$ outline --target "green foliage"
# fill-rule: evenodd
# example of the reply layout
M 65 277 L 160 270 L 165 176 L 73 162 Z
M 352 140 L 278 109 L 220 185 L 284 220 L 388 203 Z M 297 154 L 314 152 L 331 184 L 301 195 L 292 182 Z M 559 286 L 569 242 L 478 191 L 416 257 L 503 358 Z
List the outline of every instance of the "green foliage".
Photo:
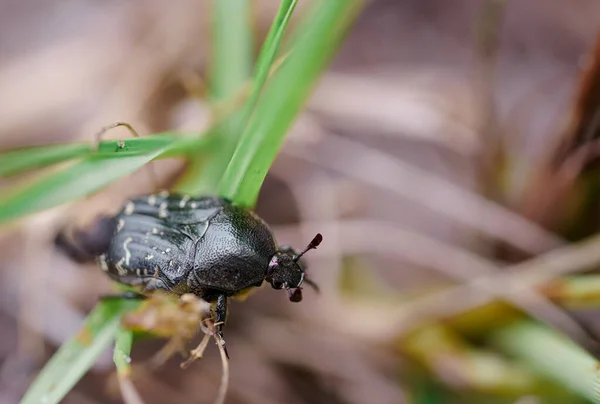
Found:
M 179 136 L 172 132 L 121 141 L 102 142 L 97 151 L 85 144 L 58 145 L 50 147 L 37 147 L 8 151 L 0 156 L 0 176 L 5 177 L 67 161 L 68 166 L 46 174 L 3 195 L 0 199 L 0 223 L 86 196 L 158 158 L 181 156 L 189 159 L 190 165 L 184 180 L 176 189 L 191 193 L 214 192 L 218 182 L 221 193 L 246 206 L 252 206 L 288 129 L 306 100 L 319 75 L 332 57 L 344 33 L 358 9 L 359 1 L 341 0 L 320 1 L 295 34 L 294 51 L 278 73 L 269 81 L 269 75 L 297 0 L 283 0 L 255 65 L 250 94 L 241 110 L 221 121 L 209 131 L 210 136 Z M 138 303 L 130 301 L 103 301 L 93 310 L 78 335 L 63 345 L 42 370 L 26 394 L 23 403 L 58 403 L 92 365 L 99 354 L 116 340 L 114 360 L 120 376 L 130 373 L 129 357 L 134 335 L 120 327 L 120 316 L 136 307 Z M 252 44 L 249 18 L 250 4 L 249 0 L 214 0 L 213 63 L 210 76 L 211 100 L 229 99 L 249 82 Z M 204 162 L 207 153 L 213 157 Z
M 599 362 L 576 344 L 554 330 L 530 321 L 520 321 L 494 332 L 490 339 L 493 344 L 509 354 L 519 358 L 541 374 L 557 382 L 563 387 L 595 403 L 600 403 L 600 379 L 598 373 Z
M 214 103 L 232 98 L 245 84 L 250 79 L 252 68 L 252 58 L 253 36 L 250 17 L 251 5 L 248 0 L 212 0 L 211 6 L 213 11 L 213 16 L 211 26 L 211 54 L 209 76 L 209 100 Z M 211 132 L 219 141 L 219 147 L 204 161 L 197 159 L 192 159 L 189 168 L 175 188 L 179 191 L 191 195 L 212 194 L 216 193 L 216 186 L 236 146 L 242 121 L 242 111 L 238 110 L 217 123 Z
M 133 331 L 125 329 L 122 327 L 117 328 L 113 358 L 119 377 L 128 377 L 131 372 L 131 360 L 130 355 L 133 343 Z
M 67 167 L 46 173 L 31 181 L 3 193 L 0 199 L 0 223 L 44 210 L 87 196 L 120 178 L 134 171 L 156 158 L 162 158 L 185 154 L 189 148 L 192 139 L 168 133 L 146 137 L 116 141 L 102 142 L 96 150 L 92 150 L 88 144 L 68 144 L 49 147 L 41 146 L 9 151 L 0 156 L 0 174 L 12 175 L 60 162 L 72 161 Z M 195 147 L 203 146 L 207 148 L 211 142 L 195 139 Z
M 20 404 L 59 403 L 93 364 L 99 355 L 113 342 L 120 327 L 120 316 L 138 306 L 138 302 L 122 300 L 109 300 L 99 303 L 89 315 L 79 333 L 64 344 L 60 348 L 40 373 L 23 398 Z
M 247 123 L 259 97 L 279 48 L 286 28 L 298 0 L 283 0 L 280 5 L 277 15 L 266 38 L 256 63 L 250 96 L 240 110 L 223 120 L 217 127 L 213 128 L 213 132 L 217 133 L 221 143 L 217 153 L 205 164 L 199 161 L 192 165 L 182 180 L 177 186 L 178 190 L 190 194 L 217 193 L 217 187 L 234 151 L 241 133 Z M 249 30 L 244 21 L 223 18 L 224 30 L 219 23 L 215 24 L 213 67 L 211 76 L 214 82 L 211 88 L 213 99 L 217 101 L 230 98 L 243 88 L 249 78 L 246 67 L 246 63 L 235 64 L 236 55 L 248 55 L 247 49 L 250 44 L 244 39 L 249 36 Z M 226 16 L 228 9 L 228 0 L 215 4 L 217 15 Z M 233 30 L 227 34 L 222 33 L 230 24 L 235 26 Z M 242 13 L 235 18 L 244 17 Z
M 229 198 L 244 206 L 253 206 L 258 196 L 262 183 L 283 142 L 284 137 L 310 94 L 320 74 L 330 61 L 344 34 L 356 15 L 361 2 L 345 0 L 329 0 L 325 2 L 317 2 L 315 7 L 295 34 L 291 54 L 284 64 L 273 76 L 266 87 L 241 138 L 236 150 L 219 185 L 219 194 Z
M 152 160 L 168 152 L 171 145 L 175 143 L 173 138 L 151 139 L 142 138 L 123 141 L 122 147 L 103 144 L 98 153 L 86 153 L 86 156 L 63 169 L 45 174 L 32 182 L 4 194 L 0 200 L 0 222 L 6 221 L 53 207 L 88 195 L 141 167 Z M 37 160 L 30 159 L 31 165 L 42 160 L 40 150 L 34 150 Z M 27 168 L 24 163 L 20 168 Z
M 62 144 L 27 147 L 13 150 L 0 155 L 0 178 L 5 178 L 35 169 L 43 168 L 53 164 L 83 156 L 90 153 L 90 145 L 85 143 L 78 144 L 74 143 L 72 144 Z

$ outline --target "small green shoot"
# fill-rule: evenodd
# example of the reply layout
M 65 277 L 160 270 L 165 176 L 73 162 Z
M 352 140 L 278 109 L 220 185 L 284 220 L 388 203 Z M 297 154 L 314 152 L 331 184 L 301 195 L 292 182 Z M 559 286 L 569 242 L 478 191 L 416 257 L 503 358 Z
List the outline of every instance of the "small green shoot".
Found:
M 0 154 L 0 178 L 5 178 L 32 170 L 46 167 L 53 164 L 84 156 L 90 153 L 90 144 L 82 143 L 72 143 L 68 144 L 61 144 L 27 147 L 16 149 Z
M 214 131 L 227 133 L 223 141 L 229 144 L 221 148 L 222 152 L 214 157 L 205 167 L 192 167 L 176 187 L 180 191 L 191 194 L 214 193 L 224 171 L 228 165 L 241 132 L 248 122 L 266 81 L 270 74 L 274 59 L 277 55 L 284 34 L 298 0 L 283 0 L 280 5 L 278 12 L 262 47 L 256 65 L 252 82 L 251 93 L 240 111 L 221 123 Z M 215 98 L 227 95 L 225 90 L 215 91 Z M 247 82 L 241 83 L 239 88 L 226 97 L 230 97 L 242 88 Z M 199 174 L 194 175 L 197 169 Z M 225 54 L 220 56 L 225 59 Z
M 45 403 L 50 404 L 60 402 L 93 364 L 100 354 L 107 349 L 114 340 L 120 327 L 119 323 L 122 314 L 135 308 L 140 302 L 121 300 L 107 300 L 98 304 L 95 309 L 91 312 L 77 335 L 62 345 L 52 358 L 38 375 L 36 379 L 22 399 L 21 404 L 34 404 Z
M 70 201 L 76 200 L 91 194 L 141 167 L 166 151 L 166 147 L 159 147 L 153 152 L 148 154 L 118 158 L 106 158 L 91 156 L 73 164 L 60 171 L 51 173 L 38 178 L 32 183 L 18 189 L 0 199 L 0 223 L 36 212 L 51 208 Z
M 158 135 L 120 141 L 103 142 L 97 151 L 85 151 L 85 157 L 58 171 L 47 173 L 36 179 L 5 192 L 0 199 L 0 223 L 15 219 L 25 215 L 35 213 L 71 201 L 90 195 L 120 178 L 136 170 L 156 158 L 165 158 L 186 153 L 193 141 L 197 149 L 199 144 L 208 147 L 211 143 L 207 140 L 200 140 L 187 137 L 177 137 L 166 134 Z M 37 149 L 32 149 L 35 158 L 28 159 L 30 164 L 24 164 L 20 166 L 21 171 L 30 168 L 36 163 L 42 162 L 43 154 Z M 0 159 L 1 165 L 5 162 Z
M 331 60 L 345 33 L 356 16 L 362 1 L 353 0 L 329 0 L 317 2 L 316 7 L 299 28 L 292 46 L 294 51 L 269 81 L 243 134 L 232 158 L 219 185 L 219 194 L 237 202 L 241 205 L 250 207 L 254 206 L 263 182 L 283 142 L 285 136 L 313 89 L 319 76 Z
M 524 320 L 507 327 L 502 328 L 493 333 L 491 339 L 492 343 L 508 354 L 517 357 L 535 370 L 575 393 L 590 400 L 594 403 L 600 403 L 600 363 L 575 343 L 551 329 L 528 320 Z
M 121 379 L 130 377 L 131 373 L 131 351 L 133 343 L 133 331 L 125 329 L 119 325 L 116 335 L 115 348 L 114 346 L 113 358 L 117 371 L 117 376 Z
M 251 5 L 249 0 L 212 0 L 210 4 L 213 17 L 211 23 L 211 57 L 209 69 L 209 97 L 212 104 L 234 97 L 250 78 L 252 69 L 253 33 L 251 27 Z M 240 110 L 234 112 L 219 122 L 210 132 L 218 138 L 219 146 L 212 155 L 208 157 L 207 161 L 193 160 L 176 187 L 179 191 L 191 194 L 214 194 L 219 180 L 231 156 L 238 140 L 242 115 Z

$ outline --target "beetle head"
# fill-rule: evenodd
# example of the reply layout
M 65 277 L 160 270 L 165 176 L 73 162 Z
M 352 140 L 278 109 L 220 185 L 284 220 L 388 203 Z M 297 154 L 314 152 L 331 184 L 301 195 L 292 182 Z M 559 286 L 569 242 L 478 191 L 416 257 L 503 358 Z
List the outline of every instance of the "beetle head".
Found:
M 302 284 L 305 282 L 318 291 L 317 286 L 309 279 L 305 277 L 305 272 L 304 267 L 299 260 L 306 252 L 312 249 L 316 249 L 322 240 L 322 234 L 317 234 L 305 249 L 301 253 L 296 253 L 290 249 L 282 249 L 272 256 L 267 270 L 266 281 L 270 283 L 274 289 L 285 289 L 291 302 L 298 302 L 302 300 Z

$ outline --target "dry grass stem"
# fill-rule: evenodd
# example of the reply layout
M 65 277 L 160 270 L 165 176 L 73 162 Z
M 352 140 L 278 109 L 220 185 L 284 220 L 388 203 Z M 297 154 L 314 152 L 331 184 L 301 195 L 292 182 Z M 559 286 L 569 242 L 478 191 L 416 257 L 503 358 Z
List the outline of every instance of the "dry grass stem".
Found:
M 139 394 L 132 381 L 130 377 L 118 377 L 119 388 L 120 390 L 121 396 L 125 404 L 144 404 L 144 402 Z
M 486 303 L 495 298 L 500 298 L 508 300 L 517 296 L 527 299 L 532 290 L 558 276 L 588 269 L 600 264 L 600 236 L 595 236 L 577 244 L 569 245 L 539 256 L 517 265 L 507 267 L 502 273 L 479 277 L 463 284 L 429 296 L 413 301 L 408 310 L 397 316 L 394 327 L 399 333 L 408 331 L 416 322 L 420 322 L 424 318 L 445 318 L 468 310 Z
M 381 222 L 362 220 L 346 220 L 330 222 L 303 222 L 302 227 L 302 234 L 312 234 L 318 229 L 326 234 L 339 234 L 338 249 L 325 245 L 320 249 L 321 254 L 337 256 L 344 255 L 382 253 L 395 255 L 415 265 L 435 270 L 463 284 L 472 282 L 473 279 L 487 279 L 486 276 L 501 276 L 499 265 L 464 249 L 444 243 L 430 237 Z M 529 314 L 556 327 L 580 341 L 592 343 L 587 332 L 562 309 L 551 302 L 532 287 L 527 294 L 506 295 L 506 299 Z M 286 239 L 296 239 L 297 226 L 276 228 L 277 234 Z M 489 301 L 495 298 L 502 292 L 497 289 L 489 290 L 487 286 L 477 291 L 488 296 Z M 419 305 L 418 301 L 409 303 L 404 310 L 412 311 L 415 305 Z M 482 287 L 476 281 L 473 287 Z M 368 239 L 363 236 L 369 234 Z M 424 301 L 430 298 L 425 296 Z M 339 302 L 340 308 L 344 305 Z M 517 277 L 517 273 L 511 275 Z M 489 285 L 495 285 L 493 281 Z
M 406 198 L 426 207 L 439 214 L 446 216 L 472 228 L 488 236 L 499 240 L 531 254 L 537 254 L 561 245 L 562 240 L 534 223 L 507 209 L 476 194 L 435 176 L 428 172 L 390 155 L 337 135 L 330 135 L 320 144 L 318 152 L 289 147 L 283 149 L 283 153 L 305 160 L 319 166 L 333 170 L 355 179 Z

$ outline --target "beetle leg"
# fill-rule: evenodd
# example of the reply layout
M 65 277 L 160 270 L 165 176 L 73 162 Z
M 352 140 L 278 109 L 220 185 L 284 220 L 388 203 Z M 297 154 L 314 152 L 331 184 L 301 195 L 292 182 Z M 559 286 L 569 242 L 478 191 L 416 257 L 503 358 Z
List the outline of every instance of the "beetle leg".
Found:
M 225 341 L 223 335 L 223 329 L 226 321 L 227 313 L 227 307 L 228 299 L 225 294 L 218 295 L 215 312 L 216 310 L 216 328 L 218 337 L 228 359 L 229 359 L 229 355 L 227 350 Z
M 103 216 L 97 218 L 89 230 L 75 230 L 71 235 L 64 229 L 59 232 L 54 239 L 54 243 L 57 248 L 72 259 L 80 263 L 90 262 L 103 253 L 108 249 L 110 241 L 114 233 L 116 227 L 116 223 L 113 217 Z
M 102 295 L 99 300 L 113 300 L 117 299 L 130 300 L 143 300 L 147 298 L 148 297 L 140 293 L 133 291 L 128 291 L 118 294 L 114 294 Z

